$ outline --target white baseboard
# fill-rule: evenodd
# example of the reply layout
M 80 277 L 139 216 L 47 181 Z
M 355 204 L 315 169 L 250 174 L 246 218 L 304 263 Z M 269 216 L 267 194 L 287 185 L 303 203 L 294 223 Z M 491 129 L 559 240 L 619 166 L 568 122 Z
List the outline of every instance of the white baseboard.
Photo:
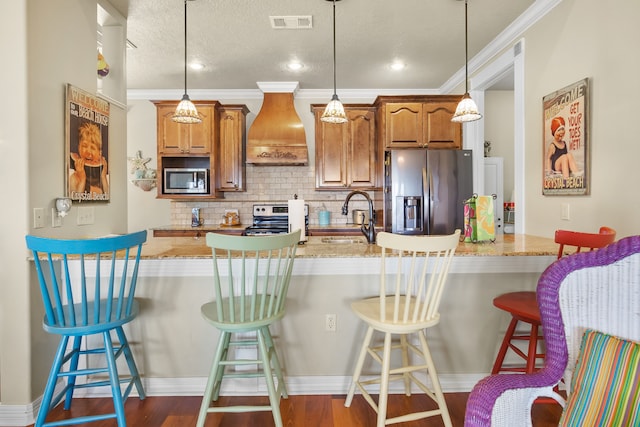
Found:
M 342 376 L 298 376 L 286 378 L 288 394 L 293 395 L 313 395 L 346 394 L 352 377 Z M 195 378 L 144 378 L 143 383 L 147 396 L 199 396 L 203 394 L 206 383 L 206 376 Z M 0 404 L 0 427 L 23 427 L 33 424 L 40 406 L 41 396 L 35 401 L 25 405 L 6 405 Z M 439 375 L 441 386 L 444 392 L 469 392 L 475 384 L 488 374 L 444 374 Z M 263 382 L 258 379 L 235 379 L 225 382 L 222 389 L 221 395 L 267 395 L 266 388 Z M 74 397 L 83 398 L 108 397 L 112 394 L 107 386 L 95 389 L 79 389 L 74 393 Z M 393 382 L 390 387 L 390 394 L 402 393 L 401 384 Z M 130 397 L 137 397 L 137 393 L 133 390 Z

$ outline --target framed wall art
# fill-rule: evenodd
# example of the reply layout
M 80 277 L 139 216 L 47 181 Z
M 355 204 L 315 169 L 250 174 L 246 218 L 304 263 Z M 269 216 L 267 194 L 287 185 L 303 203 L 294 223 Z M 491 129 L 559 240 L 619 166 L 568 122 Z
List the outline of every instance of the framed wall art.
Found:
M 105 202 L 110 200 L 109 172 L 109 121 L 110 103 L 105 100 L 71 85 L 67 84 L 66 90 L 65 125 L 65 182 L 66 196 L 76 201 L 101 201 Z
M 590 190 L 589 186 L 590 178 L 590 145 L 588 128 L 589 120 L 589 82 L 586 78 L 543 97 L 543 195 L 588 195 Z

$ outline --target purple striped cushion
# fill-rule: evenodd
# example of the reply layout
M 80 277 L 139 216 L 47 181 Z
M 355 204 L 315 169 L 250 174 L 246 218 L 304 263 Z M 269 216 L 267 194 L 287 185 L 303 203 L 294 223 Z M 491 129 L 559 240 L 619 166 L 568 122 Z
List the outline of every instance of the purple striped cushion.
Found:
M 640 426 L 640 343 L 622 339 L 593 330 L 587 330 L 583 337 L 576 367 L 571 384 L 571 393 L 560 421 L 560 426 Z

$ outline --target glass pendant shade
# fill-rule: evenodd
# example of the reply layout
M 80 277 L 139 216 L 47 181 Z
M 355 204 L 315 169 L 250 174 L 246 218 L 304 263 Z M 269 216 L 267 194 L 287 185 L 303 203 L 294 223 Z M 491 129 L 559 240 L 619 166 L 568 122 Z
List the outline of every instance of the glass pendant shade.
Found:
M 454 122 L 468 122 L 477 120 L 483 117 L 479 112 L 476 104 L 470 96 L 469 93 L 465 93 L 462 99 L 459 103 L 457 107 L 454 115 L 451 121 Z
M 333 5 L 333 90 L 334 88 L 332 99 L 327 105 L 320 119 L 322 122 L 340 124 L 348 122 L 343 105 L 339 99 L 337 94 L 336 83 L 336 19 L 335 4 L 336 0 L 327 0 L 332 1 Z
M 201 123 L 202 119 L 199 115 L 195 106 L 190 99 L 187 93 L 187 0 L 184 0 L 184 94 L 180 102 L 177 107 L 172 119 L 174 122 L 186 124 L 194 124 Z
M 465 122 L 469 122 L 481 119 L 482 117 L 476 104 L 470 96 L 468 90 L 468 84 L 469 80 L 468 75 L 468 11 L 467 13 L 468 5 L 468 0 L 465 0 L 465 93 L 458 105 L 451 121 L 460 123 Z
M 195 124 L 203 122 L 199 115 L 195 106 L 192 102 L 187 94 L 185 93 L 181 101 L 178 105 L 172 119 L 175 122 L 189 124 Z
M 348 121 L 345 112 L 344 108 L 336 93 L 334 94 L 331 100 L 327 105 L 321 117 L 321 121 L 331 123 L 345 123 Z

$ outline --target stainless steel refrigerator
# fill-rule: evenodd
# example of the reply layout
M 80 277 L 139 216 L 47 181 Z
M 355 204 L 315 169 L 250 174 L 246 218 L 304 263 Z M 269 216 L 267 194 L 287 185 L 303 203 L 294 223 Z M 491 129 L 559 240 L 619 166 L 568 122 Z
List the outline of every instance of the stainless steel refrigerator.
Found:
M 467 150 L 394 149 L 385 152 L 385 186 L 384 191 L 385 231 L 401 234 L 449 234 L 458 228 L 463 230 L 463 202 L 473 195 L 472 150 Z

